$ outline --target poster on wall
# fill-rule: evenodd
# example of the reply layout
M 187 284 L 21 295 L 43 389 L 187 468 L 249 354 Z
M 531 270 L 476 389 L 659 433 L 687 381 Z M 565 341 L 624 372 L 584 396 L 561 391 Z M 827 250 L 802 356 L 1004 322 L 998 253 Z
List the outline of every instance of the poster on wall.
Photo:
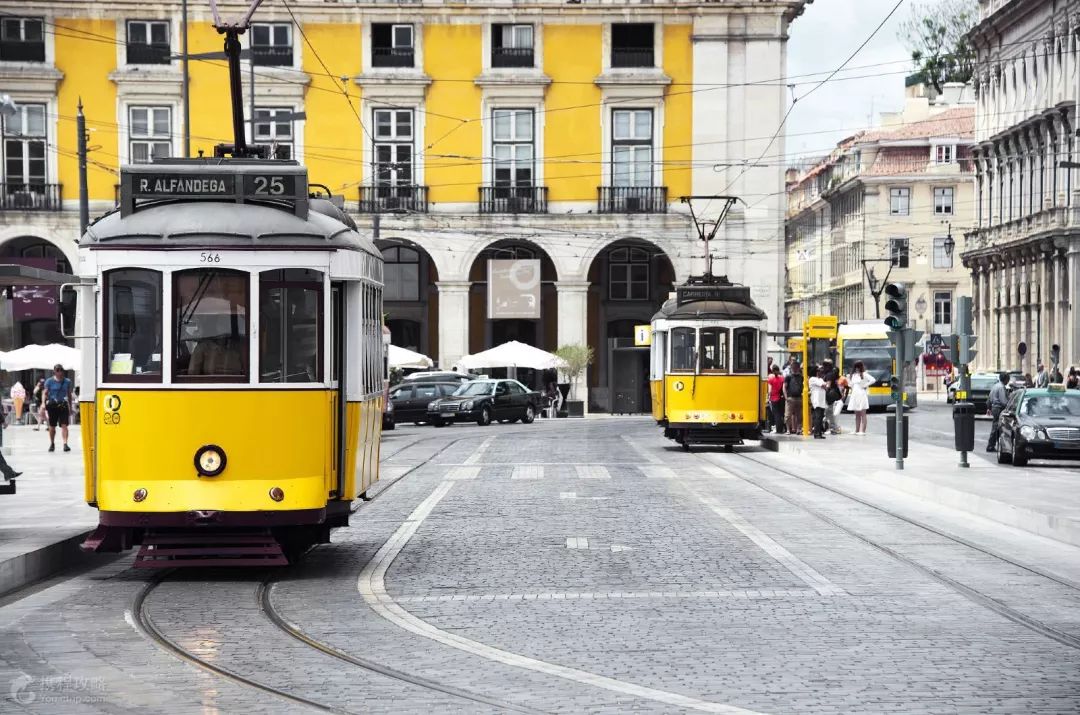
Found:
M 541 315 L 540 307 L 541 287 L 541 261 L 537 259 L 505 260 L 500 259 L 488 260 L 488 319 L 539 319 Z

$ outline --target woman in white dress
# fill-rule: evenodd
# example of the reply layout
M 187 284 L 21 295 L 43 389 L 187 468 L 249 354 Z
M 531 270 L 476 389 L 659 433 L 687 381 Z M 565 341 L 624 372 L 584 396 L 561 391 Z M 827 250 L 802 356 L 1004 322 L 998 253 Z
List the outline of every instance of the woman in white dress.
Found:
M 875 380 L 866 372 L 862 361 L 856 361 L 854 365 L 854 370 L 849 379 L 850 392 L 848 399 L 848 409 L 855 413 L 855 435 L 865 435 L 867 426 L 867 413 L 869 406 L 869 397 L 868 390 Z

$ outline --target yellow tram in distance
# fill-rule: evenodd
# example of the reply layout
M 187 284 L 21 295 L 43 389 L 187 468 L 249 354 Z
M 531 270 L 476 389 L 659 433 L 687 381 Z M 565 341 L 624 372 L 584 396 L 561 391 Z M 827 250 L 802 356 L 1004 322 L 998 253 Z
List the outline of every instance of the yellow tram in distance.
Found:
M 99 510 L 99 524 L 82 546 L 90 551 L 121 551 L 141 544 L 136 566 L 281 565 L 316 543 L 328 541 L 331 528 L 348 525 L 351 503 L 378 479 L 384 372 L 382 328 L 382 261 L 380 253 L 332 199 L 310 195 L 306 169 L 294 162 L 257 159 L 166 159 L 122 169 L 119 207 L 90 225 L 81 239 L 76 337 L 83 356 L 80 406 L 83 429 L 86 502 Z
M 654 418 L 664 430 L 664 435 L 688 449 L 695 444 L 731 446 L 749 440 L 759 440 L 766 420 L 767 397 L 765 384 L 767 326 L 765 313 L 752 302 L 749 287 L 733 284 L 725 278 L 707 275 L 692 278 L 676 288 L 675 297 L 664 304 L 651 321 L 650 378 Z

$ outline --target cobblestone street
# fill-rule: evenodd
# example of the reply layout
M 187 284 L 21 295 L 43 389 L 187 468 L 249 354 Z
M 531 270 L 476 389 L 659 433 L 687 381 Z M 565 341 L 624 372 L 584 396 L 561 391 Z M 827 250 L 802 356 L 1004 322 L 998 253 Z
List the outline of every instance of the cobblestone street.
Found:
M 1080 559 L 1076 548 L 919 500 L 894 498 L 886 491 L 854 500 L 837 485 L 823 485 L 813 463 L 753 447 L 686 453 L 663 439 L 650 419 L 547 420 L 528 426 L 401 427 L 383 439 L 383 480 L 329 545 L 318 547 L 298 566 L 279 571 L 193 570 L 155 575 L 130 568 L 130 554 L 69 578 L 59 578 L 0 602 L 0 712 L 36 713 L 379 712 L 1056 712 L 1080 712 Z

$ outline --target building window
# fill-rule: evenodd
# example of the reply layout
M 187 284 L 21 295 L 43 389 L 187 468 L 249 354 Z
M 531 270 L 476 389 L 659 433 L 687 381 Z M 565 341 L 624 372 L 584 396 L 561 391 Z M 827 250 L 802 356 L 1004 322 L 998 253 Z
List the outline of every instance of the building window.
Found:
M 614 110 L 612 117 L 612 185 L 618 187 L 646 187 L 652 185 L 653 171 L 653 147 L 652 114 L 651 110 Z
M 951 255 L 946 249 L 947 237 L 935 237 L 933 240 L 933 268 L 938 269 L 951 269 L 953 266 L 953 260 Z
M 40 18 L 3 17 L 0 21 L 0 61 L 19 62 L 45 62 L 44 20 Z
M 940 215 L 951 216 L 954 212 L 954 188 L 950 187 L 934 188 L 934 205 L 935 215 Z
M 372 38 L 372 67 L 413 67 L 415 62 L 414 27 L 410 24 L 373 23 L 371 32 Z
M 611 26 L 611 66 L 614 68 L 653 67 L 655 63 L 654 56 L 654 27 L 652 23 L 616 23 Z
M 934 160 L 936 164 L 952 164 L 955 160 L 955 145 L 938 145 L 934 147 Z
M 292 108 L 255 108 L 255 146 L 267 147 L 270 151 L 269 155 L 271 158 L 288 160 L 294 157 L 293 141 Z
M 534 63 L 534 33 L 533 26 L 528 24 L 497 24 L 492 26 L 492 53 L 491 62 L 493 67 L 532 67 Z
M 890 214 L 897 216 L 905 216 L 909 215 L 910 209 L 910 188 L 892 188 L 890 191 Z
M 373 176 L 375 185 L 389 187 L 410 185 L 414 182 L 413 163 L 413 111 L 409 109 L 381 109 L 374 111 L 375 127 L 375 139 Z
M 308 269 L 285 269 L 260 272 L 260 314 L 259 367 L 260 383 L 306 383 L 322 381 L 322 363 L 321 348 L 323 277 L 321 272 Z
M 106 381 L 126 381 L 141 380 L 161 382 L 162 323 L 162 275 L 159 271 L 137 268 L 124 268 L 105 273 L 106 293 L 105 302 L 106 324 Z
M 493 174 L 495 187 L 531 187 L 534 182 L 533 168 L 534 154 L 534 126 L 533 109 L 498 109 L 493 111 L 493 127 L 492 134 L 494 165 Z
M 249 277 L 247 273 L 232 270 L 201 268 L 173 273 L 173 376 L 176 381 L 197 381 L 239 383 L 247 382 L 249 357 L 248 328 Z
M 131 107 L 129 111 L 129 162 L 134 163 L 149 163 L 155 160 L 168 157 L 171 153 L 171 109 L 167 107 Z
M 127 21 L 126 55 L 128 64 L 170 64 L 169 22 L 165 21 Z
M 391 247 L 383 250 L 382 254 L 384 262 L 384 301 L 409 301 L 414 302 L 420 300 L 420 255 L 418 251 L 407 247 Z
M 293 36 L 291 23 L 253 23 L 251 29 L 251 48 L 254 64 L 258 66 L 293 66 Z
M 905 238 L 892 238 L 890 241 L 890 256 L 892 266 L 898 268 L 905 268 L 909 267 L 909 239 Z
M 947 291 L 936 291 L 934 294 L 934 320 L 935 332 L 951 332 L 952 324 L 952 293 Z
M 15 114 L 4 120 L 4 179 L 7 193 L 20 192 L 43 193 L 46 180 L 46 140 L 45 105 L 31 104 L 19 104 Z
M 614 301 L 649 300 L 650 259 L 648 252 L 639 248 L 622 247 L 612 250 L 609 254 L 609 299 Z

